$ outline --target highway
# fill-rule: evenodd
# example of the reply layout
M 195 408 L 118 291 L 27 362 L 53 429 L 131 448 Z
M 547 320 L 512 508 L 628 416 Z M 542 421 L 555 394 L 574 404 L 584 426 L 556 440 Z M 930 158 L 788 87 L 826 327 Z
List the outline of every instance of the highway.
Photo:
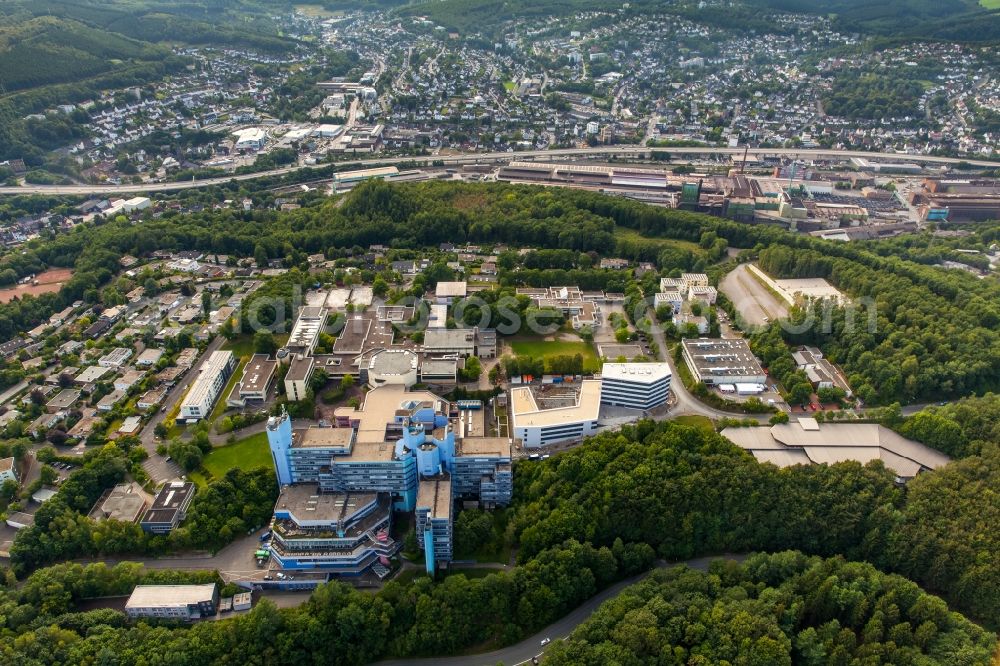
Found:
M 745 148 L 703 146 L 654 149 L 641 146 L 600 146 L 596 147 L 506 152 L 474 153 L 446 156 L 391 156 L 359 159 L 334 163 L 335 165 L 359 168 L 415 162 L 431 162 L 437 160 L 449 165 L 531 159 L 548 159 L 601 156 L 646 157 L 654 150 L 669 152 L 672 156 L 689 155 L 742 155 Z M 176 191 L 283 175 L 305 169 L 319 169 L 331 166 L 327 164 L 311 165 L 300 164 L 261 172 L 190 181 L 132 185 L 29 185 L 0 187 L 0 195 L 42 194 L 47 195 L 119 195 Z M 952 164 L 965 163 L 975 167 L 1000 168 L 1000 161 L 979 160 L 917 155 L 824 149 L 750 148 L 754 154 L 760 156 L 781 156 L 793 158 L 879 158 L 897 161 L 936 164 Z
M 562 639 L 568 636 L 578 625 L 587 620 L 602 603 L 616 596 L 629 586 L 648 576 L 650 571 L 620 582 L 602 591 L 559 620 L 533 635 L 516 644 L 491 652 L 465 656 L 397 659 L 378 662 L 373 666 L 495 666 L 500 663 L 509 666 L 530 662 L 533 657 L 540 656 L 543 650 L 541 641 L 546 638 L 553 640 Z M 707 571 L 710 562 L 717 559 L 724 559 L 738 561 L 745 559 L 744 555 L 723 555 L 716 557 L 702 557 L 679 563 L 657 562 L 657 568 L 668 568 L 682 564 L 699 571 Z

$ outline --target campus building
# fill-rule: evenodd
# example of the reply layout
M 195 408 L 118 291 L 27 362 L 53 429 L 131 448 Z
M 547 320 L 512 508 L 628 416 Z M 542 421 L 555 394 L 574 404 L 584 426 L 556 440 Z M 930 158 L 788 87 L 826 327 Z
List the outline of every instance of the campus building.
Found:
M 216 401 L 237 366 L 236 359 L 231 351 L 215 351 L 202 366 L 188 393 L 183 400 L 180 411 L 180 418 L 191 421 L 195 421 L 209 416 Z
M 324 328 L 329 311 L 323 307 L 307 307 L 301 309 L 287 341 L 285 347 L 290 354 L 307 356 L 312 354 L 319 340 L 319 335 Z
M 335 492 L 325 493 L 314 484 L 298 484 L 283 487 L 275 506 L 270 555 L 284 570 L 320 570 L 343 575 L 358 575 L 373 567 L 383 576 L 388 572 L 389 558 L 399 550 L 400 545 L 389 537 L 392 513 L 391 499 L 387 494 Z
M 802 464 L 833 464 L 846 461 L 855 461 L 865 464 L 874 460 L 881 460 L 885 467 L 894 472 L 899 483 L 908 481 L 923 471 L 932 470 L 947 464 L 950 460 L 948 456 L 923 444 L 905 438 L 890 429 L 877 424 L 847 423 L 818 423 L 816 419 L 803 417 L 786 424 L 779 424 L 766 428 L 725 428 L 720 433 L 736 445 L 748 451 L 760 462 L 772 463 L 780 467 Z
M 152 503 L 141 519 L 140 524 L 143 530 L 155 534 L 166 534 L 176 528 L 179 523 L 183 521 L 194 497 L 195 483 L 178 481 L 165 484 L 155 496 Z
M 272 386 L 277 366 L 277 361 L 270 359 L 267 354 L 254 354 L 246 365 L 241 378 L 235 385 L 227 401 L 227 405 L 233 407 L 244 407 L 249 403 L 264 403 Z
M 310 504 L 328 509 L 345 497 L 344 511 L 357 509 L 338 518 L 337 525 L 350 532 L 352 524 L 364 525 L 367 538 L 338 544 L 350 549 L 350 556 L 342 552 L 317 555 L 315 547 L 323 546 L 296 532 L 298 543 L 276 538 L 271 550 L 277 564 L 329 573 L 360 574 L 371 570 L 377 574 L 397 548 L 388 540 L 377 537 L 383 523 L 376 528 L 368 523 L 384 513 L 388 531 L 392 510 L 416 511 L 426 479 L 448 477 L 447 485 L 439 484 L 433 511 L 434 520 L 451 520 L 450 504 L 456 500 L 477 500 L 486 507 L 507 505 L 512 495 L 512 441 L 508 438 L 484 437 L 482 405 L 479 401 L 450 402 L 430 392 L 408 390 L 404 384 L 388 383 L 369 390 L 361 407 L 336 409 L 334 427 L 315 427 L 293 431 L 288 414 L 270 418 L 266 431 L 279 483 L 283 486 L 284 510 L 276 509 L 275 520 L 300 531 L 315 528 L 303 519 Z M 434 539 L 439 552 L 432 561 L 442 565 L 450 560 L 450 521 L 447 528 L 437 526 Z M 378 506 L 362 512 L 361 501 Z M 307 506 L 297 513 L 293 507 L 297 505 Z
M 132 619 L 143 617 L 165 619 L 176 619 L 189 621 L 215 615 L 219 600 L 219 591 L 215 583 L 189 585 L 137 585 L 125 605 L 125 613 Z
M 398 384 L 408 388 L 414 385 L 417 381 L 419 360 L 414 352 L 404 349 L 385 349 L 372 355 L 368 365 L 368 383 L 371 388 L 389 384 Z
M 672 374 L 668 363 L 604 363 L 602 371 L 601 404 L 647 410 L 665 404 L 668 399 Z
M 433 573 L 439 564 L 450 562 L 453 556 L 452 513 L 452 486 L 448 474 L 441 474 L 421 480 L 415 509 L 417 538 L 419 544 L 425 555 L 425 565 L 428 573 Z
M 746 340 L 741 338 L 727 339 L 690 338 L 682 340 L 683 356 L 696 381 L 709 385 L 726 384 L 765 384 L 766 375 Z
M 152 501 L 139 484 L 133 481 L 126 483 L 119 484 L 105 491 L 88 514 L 91 519 L 96 521 L 111 520 L 134 523 L 138 521 Z
M 557 384 L 545 385 L 535 388 L 524 386 L 511 388 L 511 414 L 514 437 L 521 440 L 526 448 L 535 448 L 560 442 L 578 440 L 597 431 L 601 399 L 601 380 L 583 380 L 578 386 Z

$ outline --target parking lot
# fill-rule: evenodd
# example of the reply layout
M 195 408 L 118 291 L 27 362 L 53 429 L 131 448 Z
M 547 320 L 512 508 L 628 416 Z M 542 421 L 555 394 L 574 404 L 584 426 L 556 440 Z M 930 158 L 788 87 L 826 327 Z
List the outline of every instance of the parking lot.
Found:
M 164 481 L 178 479 L 185 473 L 177 464 L 172 461 L 167 461 L 165 457 L 153 452 L 142 464 L 143 468 L 151 478 L 157 481 Z

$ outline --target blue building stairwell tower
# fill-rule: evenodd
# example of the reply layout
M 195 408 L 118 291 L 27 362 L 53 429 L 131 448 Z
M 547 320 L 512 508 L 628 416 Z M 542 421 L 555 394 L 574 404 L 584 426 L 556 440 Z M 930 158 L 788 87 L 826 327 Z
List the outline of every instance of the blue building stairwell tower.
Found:
M 292 444 L 292 427 L 291 420 L 286 411 L 282 407 L 282 415 L 269 418 L 266 427 L 267 436 L 278 480 L 280 486 L 290 485 L 293 481 L 289 463 L 288 452 Z

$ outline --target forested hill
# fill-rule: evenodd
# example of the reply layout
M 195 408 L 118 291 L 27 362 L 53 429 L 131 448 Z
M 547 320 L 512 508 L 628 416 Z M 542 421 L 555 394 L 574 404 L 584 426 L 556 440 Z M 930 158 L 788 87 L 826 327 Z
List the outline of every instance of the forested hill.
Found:
M 242 0 L 197 0 L 177 4 L 164 0 L 7 0 L 0 4 L 0 79 L 7 93 L 53 84 L 76 82 L 113 72 L 121 76 L 131 69 L 165 61 L 170 53 L 163 43 L 198 44 L 249 48 L 261 51 L 282 52 L 295 47 L 295 41 L 282 37 L 262 12 L 263 5 Z M 22 101 L 15 105 L 19 112 L 32 111 Z
M 867 0 L 745 0 L 735 3 L 667 2 L 663 0 L 633 0 L 626 11 L 633 14 L 675 14 L 696 21 L 733 29 L 780 30 L 776 23 L 761 21 L 760 10 L 827 15 L 835 18 L 835 27 L 843 31 L 907 39 L 938 39 L 962 42 L 991 42 L 1000 40 L 1000 10 L 983 8 L 974 0 L 889 0 L 882 2 Z M 531 2 L 527 0 L 415 0 L 397 10 L 401 16 L 422 16 L 464 35 L 475 33 L 496 36 L 502 24 L 518 18 L 568 16 L 582 11 L 621 10 L 624 3 L 608 0 L 553 0 L 545 2 Z
M 988 663 L 992 651 L 991 636 L 957 615 L 949 613 L 942 603 L 902 577 L 885 575 L 869 565 L 830 559 L 810 558 L 796 552 L 751 556 L 745 563 L 715 562 L 708 574 L 680 568 L 657 572 L 603 605 L 565 641 L 546 651 L 545 663 L 551 665 L 664 663 L 662 655 L 682 656 L 691 655 L 690 663 L 726 663 L 768 666 L 859 663 L 914 664 Z

